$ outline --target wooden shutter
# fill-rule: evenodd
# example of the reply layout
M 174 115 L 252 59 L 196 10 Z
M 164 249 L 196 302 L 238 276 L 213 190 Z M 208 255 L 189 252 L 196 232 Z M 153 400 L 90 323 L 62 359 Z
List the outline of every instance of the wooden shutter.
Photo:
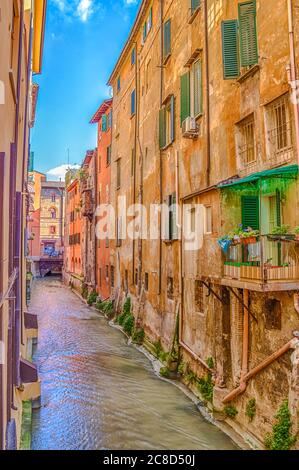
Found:
M 259 230 L 260 226 L 259 215 L 259 196 L 242 196 L 241 202 L 242 208 L 242 224 L 244 229 L 250 227 L 254 230 Z
M 239 58 L 238 49 L 238 24 L 237 20 L 228 20 L 222 22 L 222 43 L 223 65 L 223 71 L 225 79 L 230 79 L 238 77 L 240 74 Z
M 159 141 L 160 149 L 163 149 L 166 145 L 166 110 L 164 105 L 160 110 L 159 113 Z
M 102 131 L 105 132 L 107 131 L 107 116 L 104 114 L 103 113 L 102 120 Z
M 171 144 L 174 140 L 175 138 L 175 98 L 173 95 L 170 100 L 171 119 L 170 134 L 170 140 Z
M 239 9 L 239 21 L 240 43 L 240 49 L 241 65 L 244 67 L 250 66 L 256 64 L 258 61 L 257 32 L 256 25 L 256 4 L 255 0 L 239 4 L 238 11 Z
M 190 72 L 187 72 L 187 73 L 181 76 L 181 117 L 180 115 L 181 122 L 181 126 L 185 119 L 187 119 L 190 115 Z
M 151 7 L 149 12 L 148 25 L 148 30 L 150 31 L 152 27 L 153 11 L 152 7 Z
M 200 5 L 200 0 L 191 0 L 191 13 L 193 14 L 197 9 Z
M 164 23 L 164 60 L 170 55 L 171 51 L 171 21 L 170 19 Z
M 172 196 L 172 238 L 173 240 L 177 240 L 178 238 L 178 232 L 177 219 L 176 194 L 175 192 Z

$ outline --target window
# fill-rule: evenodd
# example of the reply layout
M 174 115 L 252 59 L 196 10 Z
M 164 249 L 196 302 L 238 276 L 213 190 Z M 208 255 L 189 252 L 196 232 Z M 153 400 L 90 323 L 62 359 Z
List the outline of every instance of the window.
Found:
M 196 118 L 202 114 L 202 63 L 201 59 L 197 59 L 192 65 L 190 71 L 185 74 L 181 76 L 181 126 L 187 118 L 191 116 Z
M 173 281 L 173 277 L 167 277 L 167 296 L 169 299 L 173 299 L 174 289 Z
M 103 114 L 102 119 L 102 132 L 107 132 L 107 115 L 105 114 Z
M 109 278 L 109 267 L 107 264 L 105 267 L 105 275 L 107 281 Z
M 270 104 L 266 108 L 266 124 L 268 136 L 268 144 L 269 155 L 270 159 L 274 155 L 282 154 L 286 151 L 292 149 L 292 129 L 289 105 L 289 95 L 284 95 Z
M 108 167 L 111 163 L 111 152 L 112 148 L 110 144 L 107 148 L 106 164 Z
M 270 330 L 274 329 L 281 330 L 281 303 L 279 300 L 273 299 L 267 299 L 265 302 L 265 320 L 266 326 L 265 324 L 266 329 Z
M 131 52 L 131 65 L 135 65 L 136 59 L 136 51 L 135 47 L 134 47 Z
M 56 232 L 56 226 L 50 226 L 50 234 L 55 234 Z
M 109 248 L 109 239 L 107 236 L 105 239 L 105 247 L 108 248 Z
M 238 148 L 238 152 L 241 165 L 247 165 L 253 163 L 256 159 L 255 129 L 254 115 L 250 115 L 250 116 L 246 118 L 238 124 L 237 144 Z
M 119 92 L 121 88 L 121 81 L 120 77 L 118 77 L 117 82 L 117 92 Z
M 174 96 L 172 96 L 160 110 L 159 117 L 159 137 L 160 149 L 164 149 L 174 141 L 175 116 L 175 103 Z
M 52 202 L 55 202 L 56 200 L 56 195 L 53 193 L 51 197 Z
M 148 17 L 144 23 L 143 28 L 143 43 L 145 43 L 147 37 L 152 27 L 153 21 L 153 15 L 152 8 L 151 6 Z
M 52 219 L 56 219 L 56 215 L 57 215 L 56 213 L 56 209 L 54 208 L 50 208 L 50 212 L 51 216 Z M 73 215 L 73 218 L 71 218 L 71 221 L 75 220 L 74 219 L 74 214 L 72 211 L 71 215 Z
M 144 283 L 144 287 L 145 291 L 148 291 L 149 285 L 149 276 L 147 272 L 145 274 Z
M 135 284 L 137 287 L 138 283 L 138 270 L 136 267 L 135 272 Z
M 191 15 L 193 15 L 200 6 L 201 0 L 191 0 Z
M 164 23 L 163 32 L 163 57 L 165 63 L 171 54 L 171 21 L 170 19 Z
M 212 229 L 212 207 L 210 206 L 205 206 L 205 218 L 204 225 L 205 223 L 204 229 L 204 233 L 207 234 L 211 234 L 213 230 Z
M 119 247 L 121 246 L 121 240 L 122 242 L 121 235 L 122 230 L 121 223 L 121 217 L 117 217 L 116 222 L 116 246 Z
M 121 183 L 121 159 L 118 159 L 116 163 L 117 167 L 117 172 L 116 170 L 117 175 L 115 176 L 117 176 L 116 181 L 117 179 L 116 184 L 116 189 L 120 189 Z
M 134 89 L 131 94 L 131 116 L 134 116 L 136 111 L 136 90 Z
M 238 20 L 228 20 L 222 22 L 222 41 L 224 78 L 229 79 L 238 77 L 240 74 L 240 67 L 249 67 L 258 63 L 257 27 L 256 26 L 256 0 L 240 3 L 238 6 Z
M 194 298 L 195 308 L 197 312 L 199 312 L 203 313 L 204 311 L 204 288 L 203 283 L 199 280 L 195 280 L 194 291 Z
M 168 196 L 168 219 L 166 229 L 167 230 L 166 235 L 167 240 L 176 240 L 178 237 L 177 223 L 176 216 L 177 218 L 176 203 L 176 196 L 177 195 L 173 194 Z
M 110 284 L 113 289 L 114 286 L 114 266 L 111 266 L 110 269 Z

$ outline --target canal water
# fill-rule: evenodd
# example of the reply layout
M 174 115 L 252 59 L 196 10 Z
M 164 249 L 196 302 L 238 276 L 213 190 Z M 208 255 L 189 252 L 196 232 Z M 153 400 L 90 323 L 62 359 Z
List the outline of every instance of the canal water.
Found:
M 59 278 L 49 278 L 35 281 L 30 309 L 39 315 L 39 341 L 34 356 L 42 383 L 42 405 L 40 409 L 33 412 L 32 449 L 117 449 L 121 450 L 130 449 L 235 449 L 233 442 L 215 426 L 205 421 L 195 406 L 178 388 L 156 376 L 148 359 L 134 347 L 127 344 L 125 337 L 120 331 L 109 326 L 104 318 L 83 304 L 79 298 L 61 283 Z

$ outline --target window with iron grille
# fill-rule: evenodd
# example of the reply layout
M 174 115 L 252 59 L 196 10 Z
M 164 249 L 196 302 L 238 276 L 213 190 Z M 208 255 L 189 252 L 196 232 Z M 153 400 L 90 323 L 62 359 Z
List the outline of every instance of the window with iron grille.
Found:
M 114 266 L 111 266 L 110 269 L 110 282 L 112 289 L 114 286 Z
M 269 145 L 268 148 L 270 156 L 282 153 L 292 148 L 292 129 L 289 105 L 289 95 L 287 94 L 266 106 L 266 126 L 268 134 L 268 141 Z
M 144 287 L 145 291 L 148 291 L 149 287 L 149 275 L 146 271 L 145 273 L 144 283 Z
M 167 277 L 167 296 L 169 299 L 173 299 L 174 289 L 173 277 Z
M 237 127 L 237 144 L 240 161 L 242 165 L 247 165 L 252 163 L 256 161 L 256 151 L 255 130 L 255 126 L 254 115 L 252 114 L 239 123 Z
M 196 311 L 201 312 L 201 313 L 204 312 L 204 287 L 201 281 L 199 280 L 195 280 L 194 293 L 194 300 Z

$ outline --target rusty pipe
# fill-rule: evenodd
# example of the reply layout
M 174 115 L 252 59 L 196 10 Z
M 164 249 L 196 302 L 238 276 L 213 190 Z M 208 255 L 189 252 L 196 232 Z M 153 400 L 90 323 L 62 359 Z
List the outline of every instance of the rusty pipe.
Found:
M 247 289 L 244 289 L 243 298 L 244 302 L 243 311 L 243 334 L 242 357 L 241 380 L 241 384 L 243 381 L 243 377 L 247 374 L 248 370 L 249 354 L 249 293 Z
M 296 134 L 297 158 L 299 164 L 299 96 L 297 96 L 298 89 L 297 84 L 296 63 L 295 42 L 294 37 L 293 14 L 293 4 L 292 0 L 287 0 L 288 10 L 288 22 L 289 36 L 290 58 L 290 65 L 287 67 L 289 83 L 291 87 L 292 91 L 292 99 L 294 107 L 295 124 Z
M 299 342 L 298 338 L 294 338 L 288 342 L 283 346 L 275 352 L 261 362 L 258 366 L 254 367 L 251 371 L 247 372 L 242 378 L 242 381 L 239 387 L 238 387 L 232 391 L 223 399 L 222 403 L 226 404 L 231 401 L 246 390 L 247 382 L 266 367 L 272 363 L 291 349 L 294 349 Z

